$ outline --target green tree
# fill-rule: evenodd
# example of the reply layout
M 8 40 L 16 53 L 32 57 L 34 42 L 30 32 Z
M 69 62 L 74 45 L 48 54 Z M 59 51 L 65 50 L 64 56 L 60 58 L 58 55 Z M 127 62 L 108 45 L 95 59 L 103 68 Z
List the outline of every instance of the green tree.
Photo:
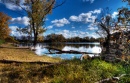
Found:
M 66 41 L 65 37 L 61 34 L 49 34 L 51 35 L 47 35 L 46 39 L 47 37 L 47 41 L 54 43 L 59 42 L 65 42 Z

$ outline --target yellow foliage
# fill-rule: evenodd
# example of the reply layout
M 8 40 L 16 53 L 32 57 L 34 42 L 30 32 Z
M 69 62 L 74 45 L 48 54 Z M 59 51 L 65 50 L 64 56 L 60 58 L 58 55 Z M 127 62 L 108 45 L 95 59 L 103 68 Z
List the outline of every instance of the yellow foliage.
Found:
M 0 13 L 0 39 L 4 39 L 8 37 L 10 33 L 10 30 L 8 26 L 9 23 L 8 20 L 12 19 L 7 15 L 1 12 Z
M 38 36 L 38 41 L 40 42 L 44 40 L 44 37 L 42 36 Z

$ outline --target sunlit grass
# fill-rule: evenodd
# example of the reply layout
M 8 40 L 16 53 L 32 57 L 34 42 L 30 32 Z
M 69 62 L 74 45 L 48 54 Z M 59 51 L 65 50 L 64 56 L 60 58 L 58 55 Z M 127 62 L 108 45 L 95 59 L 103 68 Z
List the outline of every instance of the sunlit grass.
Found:
M 32 51 L 29 49 L 18 49 L 14 48 L 13 49 L 14 46 L 10 43 L 6 43 L 8 44 L 2 44 L 1 46 L 8 47 L 5 48 L 0 48 L 0 60 L 8 60 L 23 61 L 27 62 L 31 61 L 35 61 L 48 62 L 58 62 L 62 59 L 54 58 L 50 57 L 45 55 L 41 56 L 36 55 L 34 51 Z M 9 48 L 8 48 L 9 47 L 11 47 L 13 48 Z
M 27 61 L 25 62 L 30 61 L 37 61 L 52 62 L 56 62 L 60 60 L 60 59 L 53 58 L 46 56 L 45 55 L 41 56 L 36 55 L 33 51 L 31 51 L 28 49 L 14 49 L 4 48 L 0 48 L 0 60 L 4 60 L 2 59 L 6 60 L 10 60 L 23 61 Z

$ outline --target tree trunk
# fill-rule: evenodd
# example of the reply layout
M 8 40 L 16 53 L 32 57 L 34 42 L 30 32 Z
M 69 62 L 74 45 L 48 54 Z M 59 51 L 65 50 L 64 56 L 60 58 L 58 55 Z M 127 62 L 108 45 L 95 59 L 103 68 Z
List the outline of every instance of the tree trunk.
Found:
M 110 53 L 110 34 L 107 35 L 106 44 L 106 53 Z
M 34 38 L 33 45 L 35 47 L 37 43 L 37 34 L 34 34 Z
M 33 20 L 32 22 L 32 27 L 34 36 L 33 45 L 35 47 L 37 43 L 37 33 L 35 28 L 35 24 Z M 33 18 L 32 17 L 32 19 L 33 19 Z

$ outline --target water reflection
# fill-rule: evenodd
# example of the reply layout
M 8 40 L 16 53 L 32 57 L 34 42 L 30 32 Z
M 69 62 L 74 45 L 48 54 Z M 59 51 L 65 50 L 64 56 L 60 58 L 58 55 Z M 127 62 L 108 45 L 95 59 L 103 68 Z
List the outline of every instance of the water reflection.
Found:
M 93 43 L 90 43 L 92 44 L 85 43 L 87 44 L 55 44 L 57 45 L 53 44 L 38 44 L 36 47 L 36 51 L 35 52 L 36 54 L 42 56 L 40 55 L 45 55 L 46 54 L 51 57 L 59 57 L 63 59 L 69 59 L 76 58 L 80 58 L 82 54 L 71 54 L 67 53 L 57 54 L 48 54 L 50 53 L 47 48 L 43 48 L 46 47 L 47 47 L 47 46 L 55 48 L 60 49 L 64 51 L 70 51 L 71 50 L 83 52 L 97 53 L 101 53 L 101 49 L 100 45 L 96 43 L 97 44 Z M 92 54 L 87 54 L 90 56 L 95 56 Z

